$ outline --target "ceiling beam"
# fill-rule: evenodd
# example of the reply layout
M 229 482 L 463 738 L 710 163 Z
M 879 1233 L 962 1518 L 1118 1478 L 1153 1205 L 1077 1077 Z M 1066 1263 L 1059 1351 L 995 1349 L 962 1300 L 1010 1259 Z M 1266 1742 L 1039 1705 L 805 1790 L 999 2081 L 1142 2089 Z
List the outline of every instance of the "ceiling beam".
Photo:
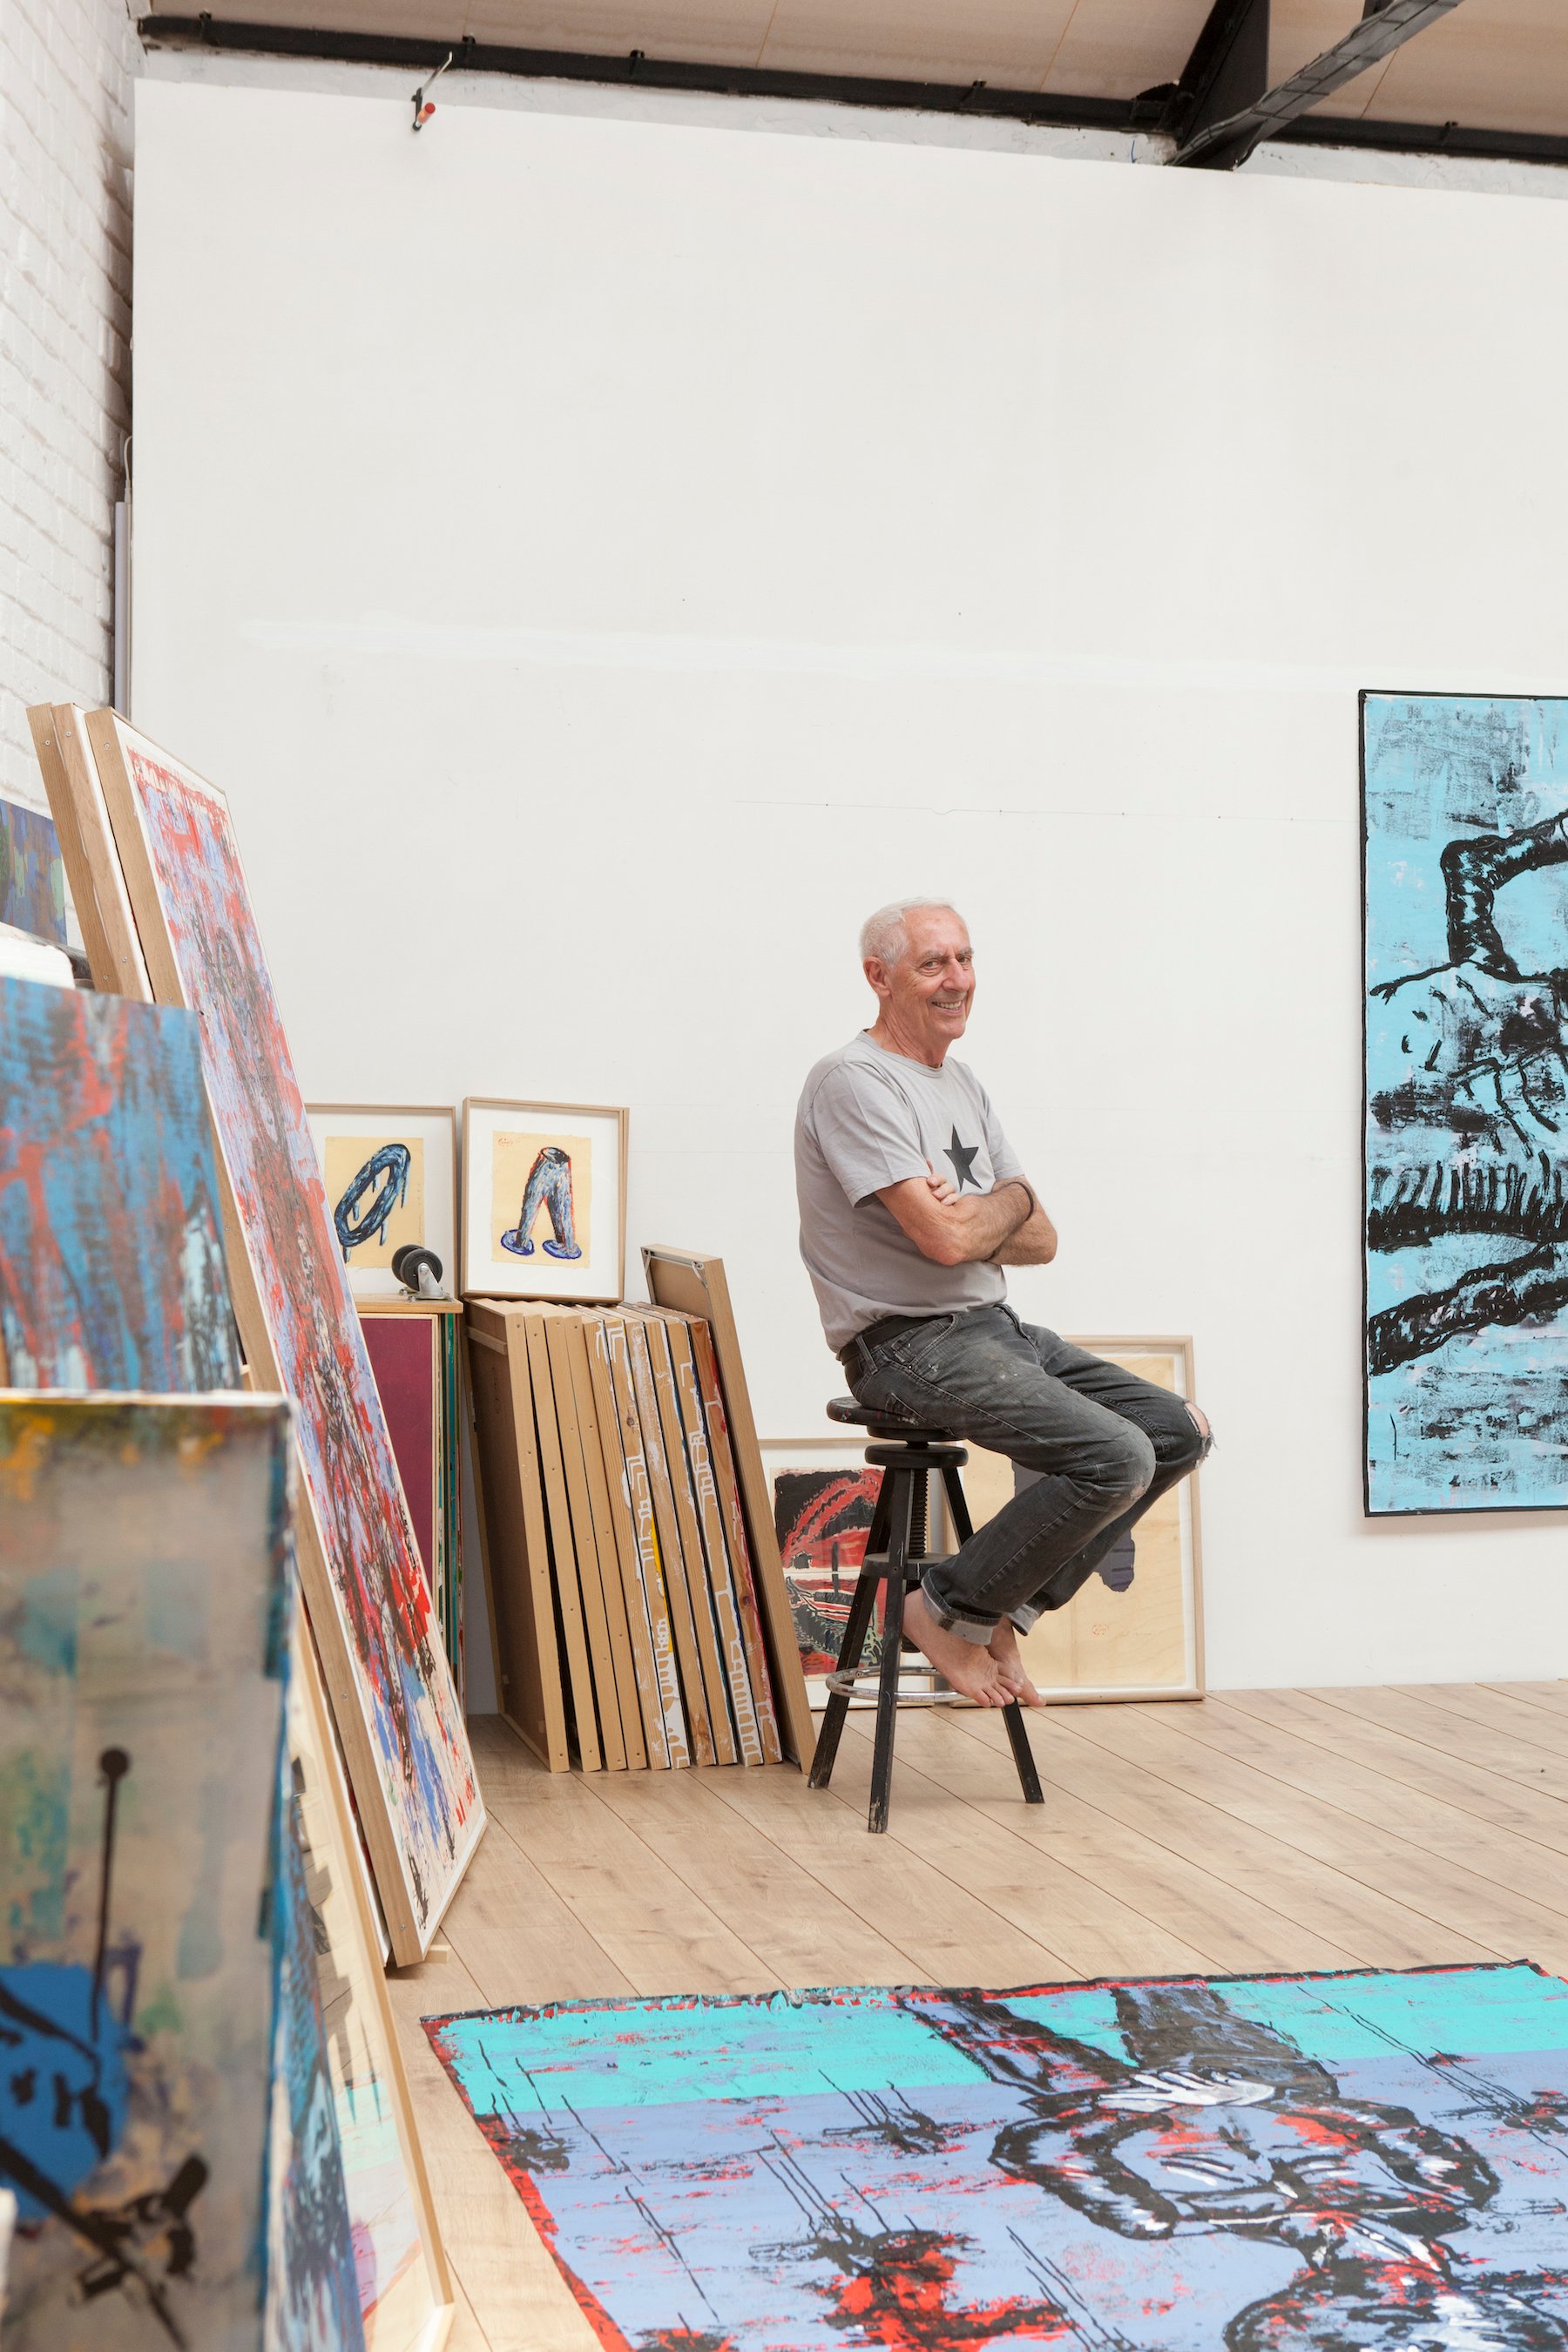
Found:
M 292 57 L 426 70 L 452 55 L 452 71 L 678 91 L 829 102 L 879 109 L 965 114 L 1015 120 L 1032 125 L 1131 133 L 1157 129 L 1161 108 L 1141 100 L 994 89 L 982 81 L 957 85 L 741 67 L 652 56 L 638 50 L 615 55 L 539 49 L 405 34 L 387 35 L 352 30 L 153 13 L 138 18 L 137 31 L 147 48 L 201 47 L 236 53 Z
M 1256 104 L 1267 92 L 1271 0 L 1215 0 L 1176 85 L 1169 91 L 1162 129 L 1183 144 L 1197 140 L 1218 122 L 1228 121 Z
M 1461 0 L 1366 0 L 1364 16 L 1339 42 L 1274 88 L 1266 88 L 1268 0 L 1217 0 L 1182 79 L 1169 120 L 1179 144 L 1171 161 L 1181 166 L 1234 170 L 1265 139 L 1274 136 L 1331 93 L 1390 55 L 1425 27 L 1448 13 Z M 1238 22 L 1224 58 L 1243 57 L 1247 72 L 1215 70 L 1212 51 L 1225 40 L 1222 20 Z M 1238 89 L 1239 99 L 1220 108 L 1215 99 L 1226 89 Z M 1263 76 L 1258 76 L 1257 60 L 1260 37 L 1264 60 Z M 1200 89 L 1198 77 L 1208 76 Z
M 1129 100 L 1010 90 L 980 84 L 951 85 L 728 67 L 642 56 L 533 50 L 464 41 L 458 45 L 453 70 L 509 77 L 833 103 L 870 108 L 975 114 L 1050 128 L 1077 128 L 1136 135 L 1162 130 L 1172 93 L 1165 89 Z M 303 58 L 424 71 L 440 66 L 453 46 L 450 40 L 317 27 L 279 26 L 212 17 L 149 14 L 140 17 L 137 28 L 147 48 L 204 47 L 225 52 Z M 1388 152 L 1568 166 L 1568 136 L 1459 123 L 1407 122 L 1310 113 L 1271 126 L 1268 135 L 1286 143 L 1352 147 Z

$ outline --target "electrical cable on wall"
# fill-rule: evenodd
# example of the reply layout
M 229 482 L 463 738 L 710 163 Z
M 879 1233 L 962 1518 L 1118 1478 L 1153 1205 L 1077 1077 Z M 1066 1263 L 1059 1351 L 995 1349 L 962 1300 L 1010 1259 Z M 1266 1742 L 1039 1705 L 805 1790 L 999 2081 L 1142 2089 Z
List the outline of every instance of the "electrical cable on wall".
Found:
M 417 133 L 433 115 L 436 110 L 434 101 L 427 97 L 427 91 L 453 62 L 454 51 L 448 50 L 447 57 L 426 83 L 416 88 L 412 97 L 413 114 L 412 130 Z

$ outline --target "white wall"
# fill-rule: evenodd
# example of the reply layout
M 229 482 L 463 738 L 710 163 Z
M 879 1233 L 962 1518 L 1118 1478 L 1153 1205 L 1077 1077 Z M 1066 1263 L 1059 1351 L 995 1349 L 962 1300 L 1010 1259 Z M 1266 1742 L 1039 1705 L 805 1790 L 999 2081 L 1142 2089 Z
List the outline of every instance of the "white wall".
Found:
M 0 14 L 0 796 L 43 808 L 45 799 L 25 714 L 28 703 L 45 698 L 109 699 L 110 679 L 112 503 L 119 491 L 121 445 L 128 423 L 130 254 L 130 87 L 137 44 L 122 0 L 8 0 Z
M 412 139 L 405 100 L 143 85 L 138 109 L 136 717 L 231 792 L 304 1088 L 327 1099 L 457 1100 L 468 1092 L 632 1104 L 631 1235 L 717 1247 L 730 1264 L 763 1434 L 805 1433 L 838 1386 L 795 1255 L 788 1129 L 804 1068 L 864 1017 L 852 935 L 866 907 L 905 888 L 950 887 L 977 932 L 983 987 L 969 1047 L 1064 1233 L 1058 1265 L 1016 1277 L 1021 1308 L 1066 1330 L 1190 1330 L 1221 1445 L 1204 1486 L 1209 1657 L 1216 1685 L 1557 1675 L 1568 1670 L 1562 1516 L 1366 1524 L 1359 1502 L 1358 687 L 1568 688 L 1561 394 L 1568 347 L 1568 216 L 1559 204 L 486 110 L 452 109 Z

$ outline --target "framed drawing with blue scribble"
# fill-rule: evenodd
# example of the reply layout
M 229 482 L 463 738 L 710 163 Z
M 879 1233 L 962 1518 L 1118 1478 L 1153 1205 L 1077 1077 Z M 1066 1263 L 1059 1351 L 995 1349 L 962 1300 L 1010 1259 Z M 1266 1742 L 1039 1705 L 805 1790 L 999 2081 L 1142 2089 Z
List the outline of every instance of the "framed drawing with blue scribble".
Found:
M 614 1304 L 624 1297 L 626 1194 L 628 1114 L 626 1108 L 468 1098 L 463 1105 L 463 1291 L 466 1295 Z
M 1373 692 L 1362 696 L 1364 950 L 1365 1506 L 1369 1515 L 1568 1506 L 1568 698 Z
M 426 1246 L 442 1261 L 444 1287 L 455 1286 L 458 1269 L 455 1114 L 450 1108 L 307 1105 L 310 1131 L 321 1163 L 333 1227 L 351 1292 L 357 1298 L 396 1297 L 404 1288 L 391 1269 L 394 1254 L 407 1244 Z

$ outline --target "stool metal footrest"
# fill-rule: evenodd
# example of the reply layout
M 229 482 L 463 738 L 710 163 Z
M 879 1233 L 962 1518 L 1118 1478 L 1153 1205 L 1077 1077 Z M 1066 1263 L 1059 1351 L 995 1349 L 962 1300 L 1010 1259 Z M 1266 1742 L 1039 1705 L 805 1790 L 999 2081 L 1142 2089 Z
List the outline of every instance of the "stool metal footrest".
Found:
M 863 1670 L 834 1670 L 822 1678 L 827 1690 L 841 1693 L 847 1698 L 868 1695 L 880 1686 L 880 1669 Z M 948 1685 L 940 1688 L 899 1690 L 900 1706 L 949 1705 L 962 1702 L 963 1695 Z M 900 1680 L 910 1676 L 934 1684 L 941 1681 L 936 1670 L 927 1664 L 900 1663 L 899 1673 Z
M 905 1594 L 933 1567 L 949 1565 L 949 1557 L 926 1554 L 929 1481 L 941 1477 L 958 1541 L 965 1543 L 973 1533 L 959 1475 L 964 1452 L 921 1429 L 909 1435 L 881 1424 L 873 1433 L 880 1442 L 867 1446 L 867 1459 L 883 1473 L 835 1669 L 825 1678 L 829 1692 L 808 1780 L 813 1790 L 828 1787 L 852 1696 L 876 1684 L 877 1706 L 868 1828 L 873 1833 L 885 1832 L 889 1814 L 895 1720 L 900 1705 L 949 1705 L 963 1696 L 954 1690 L 902 1691 L 905 1678 L 941 1679 L 929 1664 L 903 1659 L 902 1623 Z M 1024 1801 L 1033 1805 L 1045 1802 L 1020 1706 L 1016 1701 L 1002 1711 Z M 885 1594 L 880 1661 L 876 1670 L 860 1670 L 879 1586 Z M 865 1422 L 861 1408 L 835 1416 Z

